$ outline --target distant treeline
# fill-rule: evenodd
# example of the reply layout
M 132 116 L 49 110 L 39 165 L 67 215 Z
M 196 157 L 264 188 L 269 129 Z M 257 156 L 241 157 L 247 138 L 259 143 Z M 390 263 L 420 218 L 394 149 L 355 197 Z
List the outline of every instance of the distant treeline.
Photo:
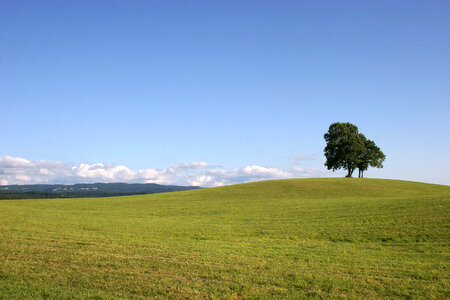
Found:
M 149 194 L 167 192 L 188 190 L 201 188 L 200 187 L 167 185 L 149 184 L 137 184 L 115 183 L 95 183 L 93 184 L 85 184 L 63 185 L 59 184 L 51 185 L 46 184 L 44 185 L 12 185 L 0 186 L 0 200 L 11 199 L 29 199 L 52 198 L 67 198 L 90 197 L 102 197 L 119 196 L 132 195 Z
M 35 191 L 24 192 L 14 191 L 9 192 L 7 191 L 0 191 L 0 200 L 7 199 L 28 199 L 51 198 L 70 198 L 93 197 L 100 197 L 121 196 L 130 195 L 147 194 L 151 194 L 156 192 L 149 192 L 143 193 L 145 192 L 135 193 L 124 193 L 102 192 L 80 192 L 58 193 L 47 192 Z

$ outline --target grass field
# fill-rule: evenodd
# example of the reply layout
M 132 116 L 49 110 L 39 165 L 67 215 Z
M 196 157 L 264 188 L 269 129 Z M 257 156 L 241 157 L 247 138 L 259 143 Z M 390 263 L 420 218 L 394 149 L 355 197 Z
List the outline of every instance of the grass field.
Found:
M 0 299 L 48 298 L 57 299 L 89 298 L 96 299 L 131 298 L 302 298 L 308 297 L 395 298 L 450 298 L 450 187 L 392 180 L 330 178 L 326 179 L 301 179 L 269 181 L 190 191 L 127 197 L 37 200 L 0 200 Z

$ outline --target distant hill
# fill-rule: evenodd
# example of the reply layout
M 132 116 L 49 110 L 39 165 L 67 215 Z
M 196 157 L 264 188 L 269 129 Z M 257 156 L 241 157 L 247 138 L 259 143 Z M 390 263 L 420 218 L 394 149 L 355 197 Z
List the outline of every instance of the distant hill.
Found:
M 4 199 L 53 198 L 95 197 L 121 196 L 128 195 L 149 194 L 198 189 L 201 187 L 189 186 L 163 185 L 150 183 L 146 184 L 140 184 L 134 183 L 130 184 L 126 183 L 96 183 L 92 184 L 76 184 L 72 185 L 54 184 L 17 185 L 8 185 L 0 186 L 0 199 Z

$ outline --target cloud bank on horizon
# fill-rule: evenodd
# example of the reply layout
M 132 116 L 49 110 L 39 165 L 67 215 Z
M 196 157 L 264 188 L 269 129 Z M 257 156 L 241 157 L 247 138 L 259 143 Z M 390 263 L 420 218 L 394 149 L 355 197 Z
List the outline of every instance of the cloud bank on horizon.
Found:
M 145 183 L 153 183 L 169 185 L 177 185 L 211 187 L 262 180 L 295 178 L 316 177 L 321 177 L 329 173 L 313 168 L 301 168 L 296 166 L 286 169 L 280 169 L 254 165 L 241 168 L 225 169 L 215 165 L 210 165 L 205 162 L 177 163 L 166 169 L 148 169 L 132 170 L 126 166 L 97 163 L 82 163 L 77 166 L 71 166 L 58 162 L 40 160 L 32 161 L 22 158 L 6 156 L 0 158 L 0 185 L 23 184 L 49 184 L 58 183 L 62 184 L 108 182 Z

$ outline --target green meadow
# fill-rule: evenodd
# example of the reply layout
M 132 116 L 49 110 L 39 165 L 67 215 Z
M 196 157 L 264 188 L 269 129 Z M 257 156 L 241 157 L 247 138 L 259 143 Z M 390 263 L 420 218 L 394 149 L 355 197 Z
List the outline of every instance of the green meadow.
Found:
M 450 187 L 412 182 L 373 179 L 325 178 L 268 181 L 189 191 L 122 197 L 21 200 L 0 200 L 0 299 L 28 299 L 207 298 L 215 299 L 296 298 L 407 298 L 450 299 Z

